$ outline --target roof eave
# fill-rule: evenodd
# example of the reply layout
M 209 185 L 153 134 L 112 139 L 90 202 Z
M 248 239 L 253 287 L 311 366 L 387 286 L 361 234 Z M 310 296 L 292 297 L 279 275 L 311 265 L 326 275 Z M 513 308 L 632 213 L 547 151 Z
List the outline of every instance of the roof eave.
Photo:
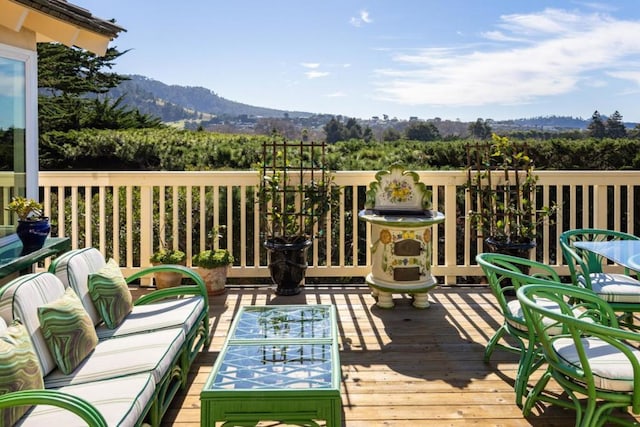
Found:
M 0 24 L 15 31 L 25 28 L 35 32 L 37 41 L 53 41 L 62 43 L 69 46 L 77 46 L 90 51 L 98 55 L 105 55 L 109 42 L 125 29 L 109 21 L 94 17 L 89 11 L 62 0 L 0 0 L 0 9 L 4 12 L 0 16 Z

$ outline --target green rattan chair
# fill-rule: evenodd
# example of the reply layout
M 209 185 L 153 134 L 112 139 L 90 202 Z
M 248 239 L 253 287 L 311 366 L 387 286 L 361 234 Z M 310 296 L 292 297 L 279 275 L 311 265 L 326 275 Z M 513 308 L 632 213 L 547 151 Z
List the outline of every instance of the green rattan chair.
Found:
M 543 356 L 547 363 L 547 368 L 527 397 L 523 411 L 527 417 L 538 401 L 549 402 L 576 410 L 576 426 L 602 426 L 607 420 L 623 425 L 635 425 L 632 420 L 619 417 L 629 408 L 637 415 L 640 410 L 640 333 L 620 328 L 615 312 L 608 303 L 589 290 L 572 286 L 532 284 L 521 287 L 517 293 L 528 324 L 535 330 Z M 559 397 L 551 398 L 544 390 L 552 377 L 567 394 L 568 398 Z M 559 309 L 551 310 L 546 306 L 539 303 L 540 299 L 554 302 Z M 612 412 L 616 407 L 624 412 L 615 417 Z M 575 305 L 568 301 L 581 301 Z M 556 333 L 559 327 L 563 333 Z
M 624 313 L 620 320 L 629 325 L 633 324 L 633 312 L 640 312 L 640 283 L 626 267 L 623 273 L 603 273 L 603 266 L 607 261 L 604 257 L 587 250 L 574 247 L 575 242 L 582 241 L 638 240 L 640 238 L 631 234 L 617 231 L 600 229 L 574 229 L 562 233 L 560 237 L 560 244 L 565 261 L 568 265 L 573 283 L 578 286 L 590 289 L 610 304 L 616 312 Z
M 499 309 L 503 317 L 503 322 L 486 345 L 484 357 L 484 361 L 488 363 L 494 350 L 498 348 L 514 353 L 519 354 L 520 358 L 514 385 L 516 396 L 516 403 L 522 407 L 523 397 L 526 391 L 530 374 L 540 366 L 543 360 L 539 353 L 535 332 L 528 327 L 524 318 L 519 302 L 515 297 L 514 291 L 522 285 L 531 283 L 550 284 L 560 283 L 560 278 L 552 267 L 529 259 L 496 253 L 482 253 L 477 255 L 476 260 L 481 267 L 488 280 L 491 290 L 497 301 Z M 517 345 L 508 344 L 506 335 L 511 336 Z

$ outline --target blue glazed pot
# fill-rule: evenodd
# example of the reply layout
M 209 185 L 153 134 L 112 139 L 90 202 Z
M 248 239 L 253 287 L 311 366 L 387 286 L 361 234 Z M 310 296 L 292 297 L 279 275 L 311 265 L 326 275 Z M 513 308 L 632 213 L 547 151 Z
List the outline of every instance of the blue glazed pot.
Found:
M 16 232 L 22 242 L 23 248 L 23 253 L 29 253 L 42 248 L 46 239 L 50 232 L 51 227 L 48 218 L 44 218 L 39 220 L 27 220 L 25 221 L 19 220 Z

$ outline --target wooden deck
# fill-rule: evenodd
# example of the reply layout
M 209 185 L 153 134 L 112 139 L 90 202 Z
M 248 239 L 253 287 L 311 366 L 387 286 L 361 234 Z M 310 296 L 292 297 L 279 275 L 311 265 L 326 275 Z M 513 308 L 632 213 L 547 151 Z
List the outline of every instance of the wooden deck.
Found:
M 189 390 L 177 397 L 163 421 L 163 426 L 200 426 L 199 394 L 222 345 L 234 314 L 242 305 L 293 304 L 333 304 L 337 307 L 342 379 L 343 424 L 348 427 L 394 426 L 399 427 L 438 426 L 574 426 L 574 412 L 555 408 L 541 408 L 526 420 L 514 402 L 513 382 L 517 366 L 517 356 L 496 349 L 490 364 L 483 363 L 484 345 L 502 321 L 487 287 L 453 288 L 436 289 L 430 293 L 431 308 L 423 310 L 414 309 L 409 298 L 396 296 L 394 309 L 384 310 L 377 308 L 366 287 L 333 288 L 307 287 L 299 296 L 277 297 L 270 288 L 232 288 L 224 295 L 211 298 L 211 318 L 213 338 L 209 349 L 200 355 L 191 370 Z M 260 423 L 271 426 L 278 423 Z

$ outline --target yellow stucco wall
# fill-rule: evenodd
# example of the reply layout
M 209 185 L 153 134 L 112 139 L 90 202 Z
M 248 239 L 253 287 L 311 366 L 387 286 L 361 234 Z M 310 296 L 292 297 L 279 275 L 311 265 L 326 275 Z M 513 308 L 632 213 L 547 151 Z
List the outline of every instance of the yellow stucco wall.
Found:
M 19 32 L 17 32 L 2 26 L 0 26 L 0 43 L 29 50 L 36 51 L 36 36 L 34 32 L 24 29 Z

